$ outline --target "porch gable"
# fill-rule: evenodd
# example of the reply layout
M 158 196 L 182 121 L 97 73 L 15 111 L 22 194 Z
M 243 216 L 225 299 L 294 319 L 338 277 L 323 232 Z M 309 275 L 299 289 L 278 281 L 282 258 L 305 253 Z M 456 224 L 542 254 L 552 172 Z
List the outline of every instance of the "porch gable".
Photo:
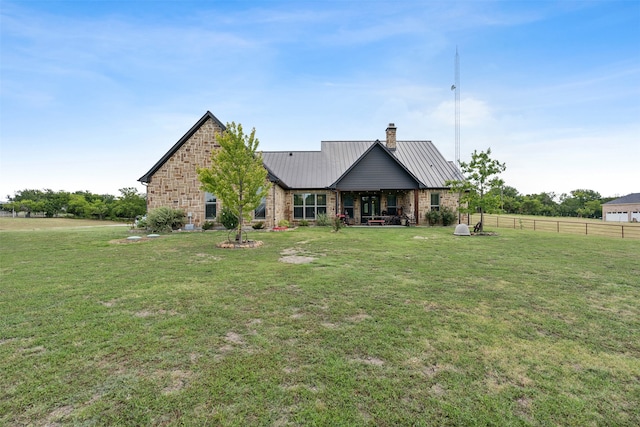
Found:
M 339 178 L 329 188 L 341 191 L 376 191 L 388 189 L 399 190 L 406 190 L 420 188 L 424 187 L 420 181 L 416 178 L 392 155 L 384 148 L 380 142 L 376 142 Z

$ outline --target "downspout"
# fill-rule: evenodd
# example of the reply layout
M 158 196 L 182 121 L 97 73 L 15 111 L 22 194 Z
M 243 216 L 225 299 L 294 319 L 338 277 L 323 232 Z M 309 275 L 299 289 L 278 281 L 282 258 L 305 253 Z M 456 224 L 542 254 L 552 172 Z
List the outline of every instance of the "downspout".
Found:
M 418 207 L 419 201 L 419 188 L 414 189 L 414 212 L 415 224 L 419 226 L 419 205 Z
M 274 185 L 272 186 L 273 196 L 272 198 L 273 202 L 273 212 L 272 216 L 273 220 L 273 226 L 271 227 L 275 227 L 276 225 L 276 185 Z

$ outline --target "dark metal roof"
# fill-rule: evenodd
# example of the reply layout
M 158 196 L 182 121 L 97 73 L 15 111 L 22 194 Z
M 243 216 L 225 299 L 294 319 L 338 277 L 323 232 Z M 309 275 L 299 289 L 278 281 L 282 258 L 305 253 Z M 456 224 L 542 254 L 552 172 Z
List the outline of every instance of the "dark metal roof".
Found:
M 604 204 L 635 204 L 640 203 L 640 193 L 632 193 L 614 200 L 610 201 Z
M 321 151 L 263 152 L 263 161 L 266 167 L 285 184 L 290 188 L 310 189 L 315 188 L 328 188 L 349 170 L 377 141 L 321 141 Z M 446 180 L 463 180 L 464 177 L 454 163 L 446 160 L 431 141 L 397 141 L 396 150 L 386 150 L 397 160 L 399 165 L 404 168 L 420 182 L 424 188 L 447 188 Z
M 269 173 L 269 179 L 287 189 L 307 189 L 330 188 L 359 162 L 374 146 L 378 146 L 394 160 L 398 166 L 416 180 L 420 188 L 447 188 L 446 180 L 464 180 L 464 177 L 454 163 L 446 160 L 431 141 L 397 141 L 395 150 L 387 149 L 383 142 L 377 141 L 321 141 L 321 151 L 292 151 L 262 152 L 263 163 Z M 137 181 L 149 183 L 154 173 L 177 152 L 184 143 L 196 133 L 201 126 L 209 120 L 213 120 L 223 131 L 227 128 L 208 110 L 185 135 L 181 137 L 167 153 L 146 173 Z
M 225 125 L 221 122 L 208 110 L 192 127 L 184 136 L 180 138 L 168 152 L 146 173 L 142 177 L 138 179 L 139 182 L 146 183 L 150 182 L 152 175 L 167 161 L 174 155 L 185 142 L 191 138 L 206 121 L 210 119 L 214 121 L 219 126 L 222 131 L 226 130 Z

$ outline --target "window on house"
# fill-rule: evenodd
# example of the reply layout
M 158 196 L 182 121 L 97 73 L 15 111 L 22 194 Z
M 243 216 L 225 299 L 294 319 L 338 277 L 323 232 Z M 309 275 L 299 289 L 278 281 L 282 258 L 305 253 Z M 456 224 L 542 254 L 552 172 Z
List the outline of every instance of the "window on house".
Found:
M 387 206 L 386 210 L 388 215 L 396 215 L 397 213 L 397 196 L 394 194 L 390 194 L 388 195 L 387 196 Z
M 344 209 L 343 214 L 348 215 L 350 219 L 351 218 L 354 218 L 354 199 L 353 195 L 348 194 L 343 196 L 343 207 Z
M 294 219 L 303 219 L 314 220 L 318 214 L 326 214 L 326 194 L 304 193 L 294 194 Z
M 432 193 L 431 196 L 431 206 L 430 206 L 432 211 L 439 211 L 440 209 L 440 194 L 438 193 Z
M 217 216 L 217 201 L 216 196 L 210 193 L 205 192 L 205 219 L 211 220 L 215 220 Z
M 266 217 L 266 197 L 262 197 L 260 204 L 254 211 L 254 218 L 257 219 L 265 219 Z

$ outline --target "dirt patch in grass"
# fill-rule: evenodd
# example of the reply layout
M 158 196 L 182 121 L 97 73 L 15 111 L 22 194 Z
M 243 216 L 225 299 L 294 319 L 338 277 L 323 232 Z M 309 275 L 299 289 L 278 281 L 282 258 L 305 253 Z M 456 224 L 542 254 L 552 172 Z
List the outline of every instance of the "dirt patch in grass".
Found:
M 192 375 L 191 372 L 180 370 L 174 370 L 169 373 L 169 384 L 162 389 L 161 393 L 164 395 L 175 393 L 183 389 L 187 384 Z M 167 375 L 166 373 L 162 371 L 161 376 Z
M 230 241 L 227 241 L 216 244 L 216 247 L 226 249 L 244 249 L 255 248 L 259 247 L 263 245 L 263 241 L 248 241 L 240 242 Z
M 144 242 L 151 240 L 153 238 L 138 236 L 140 238 L 136 239 L 130 239 L 126 238 L 120 239 L 114 239 L 109 241 L 110 244 L 130 244 Z
M 228 332 L 225 337 L 225 340 L 230 343 L 238 345 L 243 345 L 246 343 L 245 342 L 240 335 L 234 332 Z
M 145 318 L 148 317 L 159 315 L 165 315 L 174 316 L 178 314 L 175 310 L 168 310 L 160 309 L 155 311 L 151 310 L 142 310 L 135 313 L 135 317 Z
M 281 258 L 278 260 L 283 263 L 294 264 L 303 264 L 310 263 L 317 259 L 316 257 L 305 255 L 303 255 L 303 250 L 298 248 L 286 248 L 281 251 Z M 299 242 L 303 244 L 308 242 Z
M 294 264 L 304 264 L 313 262 L 317 258 L 312 257 L 296 255 L 288 255 L 290 256 L 285 256 L 280 258 L 279 261 L 283 263 Z
M 352 362 L 365 364 L 368 365 L 378 366 L 382 366 L 386 363 L 384 361 L 378 358 L 367 356 L 368 357 L 360 358 L 355 358 L 351 359 Z

